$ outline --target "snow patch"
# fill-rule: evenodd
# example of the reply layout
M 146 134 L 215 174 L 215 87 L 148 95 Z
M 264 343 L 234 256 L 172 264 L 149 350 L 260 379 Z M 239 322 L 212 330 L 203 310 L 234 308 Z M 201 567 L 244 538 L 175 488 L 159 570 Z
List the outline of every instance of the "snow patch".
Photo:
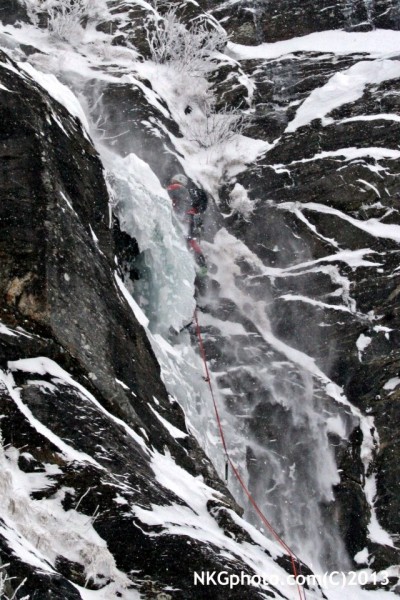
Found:
M 50 96 L 65 107 L 72 116 L 78 118 L 87 134 L 89 134 L 89 123 L 79 101 L 70 88 L 60 82 L 54 74 L 44 73 L 36 69 L 29 62 L 20 62 L 19 67 L 25 71 L 38 85 L 46 90 Z
M 184 438 L 188 436 L 188 434 L 183 432 L 174 426 L 165 419 L 150 405 L 149 406 L 150 408 L 160 422 L 170 434 L 173 438 L 177 439 Z
M 358 357 L 360 362 L 362 362 L 362 356 L 366 349 L 371 343 L 372 342 L 372 338 L 364 335 L 365 334 L 361 334 L 358 338 L 356 342 L 357 350 L 358 348 Z
M 6 335 L 14 337 L 17 337 L 17 334 L 2 323 L 0 321 L 0 334 Z
M 383 389 L 387 390 L 388 391 L 392 391 L 396 389 L 400 384 L 400 378 L 398 377 L 394 377 L 389 380 L 384 384 Z
M 308 35 L 274 43 L 264 43 L 257 46 L 250 46 L 228 43 L 228 54 L 237 60 L 260 59 L 273 59 L 296 52 L 325 52 L 341 55 L 360 53 L 367 53 L 374 57 L 393 54 L 398 55 L 400 44 L 400 31 L 376 29 L 368 32 L 348 32 L 337 30 L 324 31 L 312 33 Z
M 354 560 L 355 560 L 357 564 L 363 564 L 367 563 L 369 554 L 368 552 L 368 548 L 366 546 L 364 549 L 360 551 L 354 556 Z
M 321 119 L 324 126 L 334 122 L 325 116 L 341 106 L 355 101 L 362 97 L 366 84 L 378 84 L 384 81 L 400 77 L 400 61 L 390 60 L 380 60 L 378 61 L 360 61 L 345 71 L 336 74 L 323 86 L 312 91 L 297 111 L 295 118 L 290 122 L 286 129 L 287 133 L 292 132 L 316 119 Z
M 233 214 L 238 214 L 242 216 L 245 220 L 249 219 L 249 218 L 254 211 L 256 203 L 250 199 L 246 190 L 240 183 L 236 183 L 233 189 L 230 194 L 230 198 L 229 205 L 232 210 Z
M 48 374 L 55 378 L 56 383 L 60 382 L 74 387 L 85 399 L 90 401 L 98 410 L 124 429 L 129 436 L 147 452 L 147 447 L 142 438 L 138 435 L 122 420 L 108 412 L 86 388 L 74 380 L 69 373 L 64 370 L 54 361 L 46 357 L 39 357 L 28 359 L 22 359 L 15 361 L 9 361 L 8 365 L 11 370 L 28 372 L 29 373 L 37 373 L 41 375 Z M 37 429 L 41 434 L 44 427 L 43 435 L 52 441 L 52 439 L 46 435 L 46 431 L 52 435 L 52 433 L 35 419 L 27 407 L 23 407 L 31 414 L 33 427 L 35 422 L 40 425 L 40 429 Z M 103 469 L 95 460 L 88 456 L 90 462 Z M 57 439 L 61 442 L 63 447 L 66 445 L 55 436 L 54 444 L 57 445 Z M 76 453 L 76 459 L 82 458 L 82 453 Z M 30 418 L 28 412 L 26 417 Z M 21 402 L 18 395 L 18 401 Z M 71 456 L 75 457 L 75 453 Z
M 147 318 L 142 310 L 128 291 L 124 284 L 118 275 L 114 274 L 117 285 L 123 296 L 129 305 L 137 320 L 144 328 L 147 328 L 149 324 L 149 319 Z
M 86 576 L 100 583 L 99 575 L 112 580 L 113 597 L 130 598 L 125 595 L 126 587 L 132 584 L 127 576 L 117 569 L 114 558 L 107 548 L 107 544 L 94 529 L 91 518 L 72 509 L 65 511 L 62 505 L 67 489 L 61 489 L 49 498 L 43 498 L 39 501 L 31 498 L 31 492 L 45 489 L 53 483 L 49 477 L 57 473 L 58 469 L 55 465 L 45 465 L 47 473 L 25 473 L 18 468 L 19 450 L 11 446 L 4 450 L 0 437 L 0 504 L 2 520 L 0 527 L 0 531 L 17 557 L 41 571 L 49 574 L 57 572 L 54 567 L 57 556 L 62 556 L 83 566 Z M 102 597 L 96 594 L 95 598 Z
M 33 428 L 55 445 L 68 460 L 83 463 L 87 462 L 102 470 L 103 468 L 90 456 L 83 452 L 79 452 L 71 446 L 67 444 L 62 440 L 47 427 L 35 418 L 29 407 L 24 404 L 21 398 L 20 391 L 16 386 L 12 374 L 0 370 L 0 387 L 4 388 Z M 40 369 L 40 359 L 28 359 L 20 361 L 10 362 L 8 364 L 11 370 L 18 370 L 18 364 L 21 363 L 22 369 L 31 372 L 39 372 L 43 375 L 46 371 Z M 31 363 L 34 368 L 39 369 L 35 371 L 28 368 L 23 368 L 25 363 Z
M 335 310 L 343 312 L 351 313 L 352 312 L 348 307 L 341 305 L 331 304 L 327 303 L 304 296 L 300 295 L 290 294 L 280 295 L 279 299 L 280 298 L 286 301 L 291 301 L 302 302 L 325 309 Z
M 380 544 L 392 547 L 394 547 L 394 543 L 389 533 L 382 528 L 378 521 L 374 504 L 377 490 L 375 473 L 366 478 L 364 489 L 367 500 L 371 508 L 371 518 L 368 527 L 368 536 L 371 541 Z
M 306 210 L 328 214 L 335 216 L 349 223 L 355 227 L 365 232 L 374 237 L 390 239 L 400 244 L 400 225 L 382 223 L 377 219 L 358 220 L 338 210 L 325 205 L 311 202 L 301 204 L 294 202 L 286 202 L 278 205 L 277 208 L 281 210 L 288 210 L 292 212 L 299 210 Z M 398 153 L 400 158 L 400 150 Z
M 396 160 L 400 158 L 400 151 L 388 148 L 376 147 L 361 148 L 355 147 L 346 147 L 332 151 L 324 151 L 316 154 L 309 158 L 293 161 L 287 165 L 281 164 L 269 165 L 277 172 L 279 172 L 286 167 L 300 163 L 305 163 L 312 162 L 317 160 L 334 159 L 350 161 L 362 158 L 372 158 L 378 161 L 386 159 L 392 160 Z M 374 167 L 374 165 L 369 165 L 369 167 Z
M 220 551 L 239 558 L 260 576 L 273 574 L 281 580 L 280 591 L 291 597 L 292 589 L 287 584 L 287 574 L 272 560 L 282 554 L 277 544 L 268 540 L 252 526 L 244 521 L 231 510 L 227 509 L 229 514 L 237 524 L 246 529 L 258 545 L 245 542 L 239 543 L 234 539 L 225 535 L 207 509 L 208 500 L 219 498 L 220 494 L 206 485 L 200 477 L 194 477 L 177 465 L 168 453 L 164 455 L 154 452 L 151 465 L 157 480 L 162 486 L 170 490 L 185 502 L 182 504 L 176 504 L 165 506 L 153 505 L 151 510 L 133 507 L 134 514 L 144 523 L 151 526 L 160 525 L 164 528 L 160 535 L 167 532 L 173 535 L 181 535 L 216 546 Z M 271 554 L 270 558 L 264 550 Z

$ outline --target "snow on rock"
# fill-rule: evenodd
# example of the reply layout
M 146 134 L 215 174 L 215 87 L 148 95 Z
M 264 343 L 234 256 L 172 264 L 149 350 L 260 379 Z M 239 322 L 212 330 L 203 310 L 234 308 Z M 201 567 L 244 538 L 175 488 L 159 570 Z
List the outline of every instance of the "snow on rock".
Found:
M 0 334 L 4 335 L 13 336 L 17 336 L 17 333 L 13 331 L 2 323 L 0 323 Z
M 335 304 L 331 304 L 312 299 L 305 296 L 285 294 L 279 297 L 285 301 L 302 302 L 312 304 L 313 306 L 317 306 L 331 310 L 334 310 L 346 312 L 352 312 L 349 308 L 345 306 Z
M 160 422 L 169 432 L 175 439 L 184 438 L 188 436 L 188 434 L 183 432 L 177 428 L 175 427 L 165 419 L 152 407 L 150 407 L 152 411 Z
M 246 219 L 252 214 L 255 208 L 255 203 L 249 197 L 247 192 L 244 187 L 240 183 L 236 183 L 233 189 L 230 194 L 230 206 L 232 209 L 233 213 L 236 213 L 242 216 Z
M 367 336 L 363 334 L 361 334 L 357 340 L 356 344 L 358 351 L 358 356 L 361 363 L 362 359 L 362 356 L 364 352 L 371 343 L 372 342 L 372 338 Z
M 89 133 L 90 127 L 86 116 L 79 101 L 70 88 L 60 82 L 54 74 L 44 73 L 36 69 L 29 62 L 22 62 L 18 64 L 35 82 L 46 90 L 50 95 L 53 98 L 65 107 L 72 116 L 78 118 L 87 133 Z
M 93 527 L 91 519 L 75 510 L 65 510 L 62 505 L 71 489 L 61 489 L 48 499 L 34 500 L 34 493 L 42 492 L 54 486 L 54 478 L 63 472 L 57 465 L 49 463 L 44 465 L 45 472 L 24 472 L 19 467 L 19 460 L 23 453 L 11 445 L 5 448 L 0 444 L 0 500 L 2 521 L 0 529 L 0 533 L 8 542 L 16 557 L 28 564 L 49 574 L 56 573 L 55 565 L 56 559 L 60 555 L 73 562 L 82 565 L 87 579 L 97 580 L 99 573 L 113 581 L 109 591 L 114 595 L 119 593 L 128 600 L 132 596 L 124 594 L 123 590 L 130 582 L 126 575 L 119 571 L 105 541 L 100 537 Z M 12 377 L 0 372 L 0 383 L 10 394 L 18 407 L 36 430 L 59 448 L 68 461 L 88 463 L 101 470 L 101 466 L 85 453 L 76 451 L 69 447 L 35 419 L 30 411 L 23 406 L 18 395 L 18 390 L 13 388 Z M 28 455 L 28 460 L 33 459 L 32 455 Z
M 378 84 L 390 79 L 400 78 L 400 61 L 392 60 L 379 60 L 377 61 L 360 61 L 345 71 L 336 74 L 324 86 L 313 91 L 306 99 L 297 111 L 295 118 L 291 121 L 286 129 L 286 133 L 293 132 L 298 128 L 310 123 L 314 119 L 321 119 L 324 125 L 333 123 L 332 118 L 325 117 L 335 109 L 345 104 L 353 102 L 362 97 L 366 85 Z
M 389 380 L 384 384 L 383 389 L 390 391 L 392 391 L 396 389 L 400 384 L 400 378 L 398 377 L 394 377 Z
M 246 165 L 253 162 L 272 147 L 270 143 L 243 135 L 240 128 L 235 128 L 236 113 L 229 113 L 229 106 L 219 113 L 212 108 L 212 95 L 210 91 L 210 85 L 204 77 L 193 77 L 185 72 L 177 74 L 169 65 L 157 64 L 147 62 L 135 64 L 139 74 L 149 79 L 153 88 L 157 93 L 157 104 L 161 97 L 167 104 L 170 113 L 175 119 L 182 133 L 182 137 L 168 133 L 178 153 L 179 161 L 187 174 L 215 197 L 218 198 L 218 189 L 226 176 L 233 177 L 245 169 Z M 243 205 L 244 212 L 249 215 L 250 201 L 245 201 Z M 241 197 L 243 201 L 243 191 Z
M 329 158 L 336 158 L 338 159 L 342 157 L 347 161 L 354 160 L 360 158 L 369 157 L 377 160 L 377 161 L 385 159 L 394 160 L 400 158 L 400 151 L 388 148 L 371 147 L 369 148 L 345 147 L 337 150 L 320 152 L 309 158 L 302 159 L 299 161 L 294 161 L 288 164 L 296 164 L 296 162 L 306 163 Z M 282 169 L 285 165 L 279 164 L 281 165 L 270 165 L 276 169 Z
M 149 320 L 128 291 L 119 276 L 115 274 L 115 279 L 120 290 L 130 306 L 138 321 L 142 326 L 146 328 L 149 324 Z
M 44 375 L 51 375 L 57 382 L 61 381 L 75 388 L 84 398 L 89 400 L 96 408 L 99 411 L 104 414 L 113 421 L 124 428 L 128 435 L 134 439 L 139 445 L 144 447 L 145 445 L 141 437 L 136 434 L 126 423 L 108 412 L 89 391 L 76 381 L 63 369 L 54 361 L 45 357 L 37 357 L 30 359 L 22 359 L 15 361 L 9 361 L 8 366 L 11 371 L 19 371 Z M 20 401 L 17 395 L 15 398 L 18 403 Z M 80 457 L 79 453 L 76 454 L 78 460 Z M 89 458 L 90 463 L 94 460 Z
M 281 554 L 278 546 L 274 543 L 267 540 L 255 529 L 247 524 L 246 529 L 257 542 L 256 545 L 246 543 L 239 545 L 235 539 L 227 537 L 217 525 L 207 509 L 207 505 L 215 496 L 215 492 L 199 480 L 194 486 L 193 478 L 184 470 L 172 462 L 170 456 L 155 453 L 152 462 L 152 467 L 158 481 L 165 487 L 172 490 L 175 494 L 184 499 L 186 506 L 179 505 L 163 506 L 153 505 L 151 510 L 144 510 L 137 507 L 133 509 L 136 516 L 145 524 L 154 526 L 158 525 L 175 535 L 183 535 L 212 544 L 221 549 L 222 554 L 229 560 L 238 555 L 261 579 L 267 576 L 277 578 L 280 582 L 280 587 L 283 593 L 289 598 L 292 592 L 288 578 L 276 564 L 269 557 L 276 558 Z M 230 511 L 230 515 L 239 525 L 240 521 L 235 513 Z M 265 586 L 261 584 L 259 588 L 267 590 L 269 586 Z
M 43 435 L 57 447 L 70 461 L 87 462 L 99 467 L 94 459 L 85 453 L 81 453 L 74 448 L 69 446 L 49 429 L 36 419 L 29 408 L 22 401 L 18 388 L 16 388 L 12 375 L 0 372 L 0 384 L 8 392 L 15 402 L 20 410 L 28 420 L 36 431 Z M 40 364 L 40 361 L 32 358 L 33 364 Z
M 392 538 L 388 532 L 384 530 L 377 519 L 376 512 L 374 505 L 376 498 L 376 477 L 375 474 L 368 477 L 366 481 L 365 488 L 367 499 L 371 508 L 371 519 L 368 528 L 368 534 L 371 541 L 388 546 L 393 547 L 394 543 Z
M 233 57 L 240 60 L 247 59 L 273 59 L 296 52 L 331 52 L 337 54 L 367 53 L 378 57 L 391 54 L 397 55 L 400 44 L 400 32 L 376 29 L 368 32 L 348 32 L 337 30 L 312 33 L 305 36 L 272 43 L 266 43 L 256 46 L 245 46 L 232 43 L 228 43 L 228 50 Z
M 343 212 L 325 205 L 309 202 L 301 204 L 301 211 L 306 210 L 318 212 L 335 216 L 366 232 L 374 237 L 381 238 L 386 238 L 400 243 L 400 225 L 382 223 L 377 219 L 370 219 L 362 220 L 356 219 Z M 277 207 L 281 210 L 290 210 L 299 208 L 299 204 L 295 203 L 283 203 Z M 336 155 L 340 155 L 340 150 Z

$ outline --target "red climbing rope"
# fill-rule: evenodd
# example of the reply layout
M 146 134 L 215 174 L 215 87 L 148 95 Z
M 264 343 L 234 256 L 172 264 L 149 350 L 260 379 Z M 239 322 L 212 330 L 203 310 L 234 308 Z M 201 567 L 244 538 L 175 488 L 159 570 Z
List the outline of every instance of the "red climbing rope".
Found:
M 298 584 L 297 579 L 298 573 L 296 565 L 296 561 L 300 564 L 299 559 L 279 535 L 265 516 L 259 507 L 237 469 L 230 456 L 228 450 L 216 399 L 213 388 L 208 367 L 207 361 L 196 308 L 194 312 L 194 317 L 201 356 L 204 364 L 206 376 L 206 381 L 208 384 L 213 402 L 219 431 L 227 463 L 231 466 L 233 472 L 255 511 L 261 520 L 276 540 L 283 548 L 290 558 L 294 577 L 297 584 L 297 589 L 300 600 L 306 600 L 304 589 Z

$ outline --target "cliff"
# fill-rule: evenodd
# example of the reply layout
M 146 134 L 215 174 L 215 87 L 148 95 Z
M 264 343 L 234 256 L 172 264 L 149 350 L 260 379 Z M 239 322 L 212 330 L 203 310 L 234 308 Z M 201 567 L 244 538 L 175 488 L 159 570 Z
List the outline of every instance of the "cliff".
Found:
M 11 598 L 291 598 L 298 592 L 287 582 L 293 568 L 286 551 L 259 531 L 261 524 L 230 471 L 228 488 L 224 478 L 224 456 L 197 347 L 197 333 L 189 326 L 196 300 L 206 355 L 228 438 L 229 451 L 261 509 L 304 564 L 299 570 L 352 569 L 391 575 L 379 594 L 388 599 L 398 587 L 399 483 L 399 437 L 398 268 L 400 176 L 398 140 L 400 116 L 399 13 L 395 2 L 203 2 L 172 7 L 120 1 L 78 3 L 82 10 L 66 29 L 52 3 L 5 1 L 0 10 L 1 233 L 0 238 L 0 403 L 2 441 L 0 459 L 0 551 L 3 594 Z M 196 289 L 194 265 L 174 221 L 164 188 L 172 175 L 182 170 L 210 195 L 202 244 L 210 268 L 206 282 Z M 199 61 L 157 60 L 153 46 L 171 18 L 193 45 L 194 24 L 201 17 L 201 32 L 218 30 L 219 42 Z M 202 571 L 278 577 L 276 585 L 195 586 L 193 574 Z M 365 597 L 358 586 L 348 597 Z M 308 592 L 324 597 L 316 585 Z

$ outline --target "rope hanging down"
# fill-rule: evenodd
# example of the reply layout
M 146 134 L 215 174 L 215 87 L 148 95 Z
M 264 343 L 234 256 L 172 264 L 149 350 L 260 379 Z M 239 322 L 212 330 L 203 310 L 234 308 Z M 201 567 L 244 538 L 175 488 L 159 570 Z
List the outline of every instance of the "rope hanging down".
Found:
M 238 471 L 229 454 L 223 429 L 217 403 L 210 376 L 202 337 L 196 308 L 194 312 L 194 317 L 196 328 L 196 332 L 199 343 L 200 352 L 204 365 L 206 376 L 206 381 L 208 384 L 213 402 L 216 417 L 220 436 L 223 447 L 227 465 L 229 464 L 240 485 L 248 498 L 256 513 L 275 539 L 290 557 L 293 574 L 297 585 L 297 589 L 300 600 L 306 600 L 305 591 L 297 581 L 298 571 L 296 565 L 296 561 L 300 564 L 299 559 L 279 535 L 265 516 L 259 507 Z

